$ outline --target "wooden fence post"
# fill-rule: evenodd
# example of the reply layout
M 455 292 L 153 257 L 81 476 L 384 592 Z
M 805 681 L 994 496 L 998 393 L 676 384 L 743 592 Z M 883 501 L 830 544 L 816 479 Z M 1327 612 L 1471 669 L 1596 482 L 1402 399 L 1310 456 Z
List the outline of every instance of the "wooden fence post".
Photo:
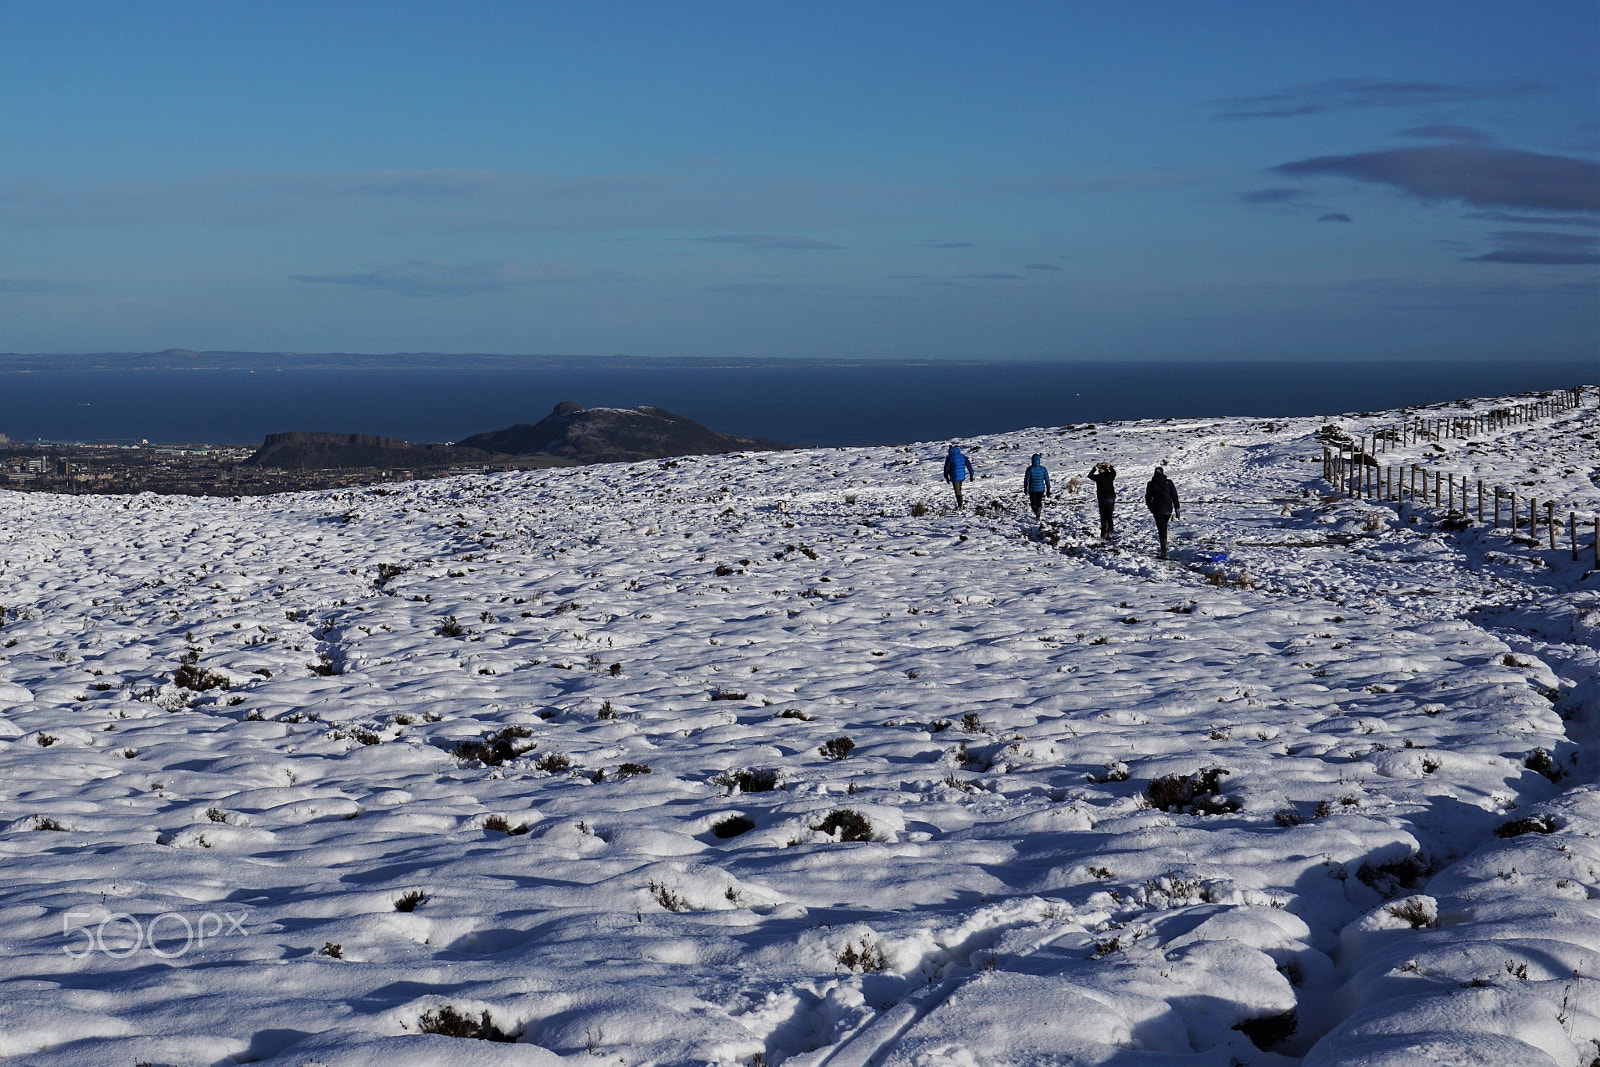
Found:
M 1480 525 L 1484 522 L 1484 489 L 1482 479 L 1477 479 L 1477 503 L 1478 521 Z
M 1576 562 L 1578 558 L 1576 530 L 1576 513 L 1574 511 L 1569 513 L 1569 539 L 1572 561 Z
M 1529 506 L 1530 520 L 1529 535 L 1537 542 L 1538 535 L 1537 522 L 1537 499 L 1530 496 Z
M 1546 504 L 1547 512 L 1547 526 L 1550 548 L 1553 552 L 1556 548 L 1556 530 L 1554 522 L 1554 513 L 1555 505 L 1552 501 Z
M 1497 530 L 1500 526 L 1500 508 L 1501 490 L 1497 485 L 1494 490 L 1494 526 Z

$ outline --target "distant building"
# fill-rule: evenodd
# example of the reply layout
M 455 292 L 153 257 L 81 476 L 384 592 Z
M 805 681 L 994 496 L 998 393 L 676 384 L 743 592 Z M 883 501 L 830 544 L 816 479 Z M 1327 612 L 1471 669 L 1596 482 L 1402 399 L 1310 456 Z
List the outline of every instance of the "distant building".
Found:
M 0 445 L 6 444 L 10 442 L 9 438 L 5 433 L 0 433 Z

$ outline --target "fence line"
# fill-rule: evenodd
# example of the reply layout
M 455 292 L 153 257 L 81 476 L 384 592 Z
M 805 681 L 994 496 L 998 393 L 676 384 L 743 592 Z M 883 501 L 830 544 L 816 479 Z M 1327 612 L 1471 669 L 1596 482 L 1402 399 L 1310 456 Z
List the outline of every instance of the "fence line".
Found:
M 1464 416 L 1412 420 L 1371 433 L 1372 449 L 1368 450 L 1368 435 L 1361 435 L 1359 446 L 1353 442 L 1323 447 L 1324 480 L 1337 489 L 1357 498 L 1430 504 L 1464 516 L 1470 513 L 1472 484 L 1467 477 L 1441 472 L 1431 470 L 1415 462 L 1401 466 L 1383 465 L 1374 457 L 1403 443 L 1467 436 L 1556 415 L 1582 407 L 1581 388 L 1560 391 L 1556 396 Z M 1557 550 L 1560 534 L 1568 541 L 1574 562 L 1578 559 L 1579 513 L 1574 507 L 1563 508 L 1565 522 L 1553 500 L 1543 502 L 1545 528 L 1551 550 Z M 1513 535 L 1521 525 L 1516 491 L 1492 485 L 1494 527 L 1499 529 L 1503 500 L 1507 505 Z M 1531 494 L 1526 498 L 1527 519 L 1525 524 L 1531 537 L 1539 538 L 1541 502 Z M 1593 527 L 1594 566 L 1600 569 L 1600 514 L 1583 517 L 1582 525 Z M 1476 479 L 1476 517 L 1481 524 L 1486 516 L 1486 489 L 1482 479 Z

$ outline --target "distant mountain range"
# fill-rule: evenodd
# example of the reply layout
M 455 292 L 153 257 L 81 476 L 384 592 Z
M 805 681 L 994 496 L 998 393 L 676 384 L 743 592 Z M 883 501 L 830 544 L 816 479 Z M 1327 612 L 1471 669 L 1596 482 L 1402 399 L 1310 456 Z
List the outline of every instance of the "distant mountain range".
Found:
M 529 466 L 560 466 L 786 448 L 781 442 L 718 433 L 680 415 L 656 407 L 586 409 L 571 401 L 562 401 L 544 420 L 471 436 L 453 444 L 414 443 L 370 435 L 297 432 L 270 434 L 245 465 L 278 469 L 318 469 L 348 467 L 431 468 L 510 461 Z
M 174 348 L 156 352 L 60 353 L 0 353 L 0 371 L 129 370 L 355 370 L 432 369 L 452 371 L 473 370 L 588 369 L 601 365 L 619 370 L 694 367 L 741 367 L 809 365 L 840 365 L 836 360 L 745 357 L 738 358 L 563 354 L 427 353 L 338 353 L 207 351 Z

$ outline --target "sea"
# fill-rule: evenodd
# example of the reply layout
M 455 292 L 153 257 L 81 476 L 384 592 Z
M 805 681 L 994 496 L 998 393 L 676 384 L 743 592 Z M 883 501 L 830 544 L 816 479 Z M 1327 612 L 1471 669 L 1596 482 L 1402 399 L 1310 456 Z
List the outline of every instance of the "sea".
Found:
M 294 430 L 373 434 L 417 442 L 450 440 L 541 419 L 565 399 L 587 407 L 659 406 L 722 432 L 804 446 L 851 446 L 958 440 L 975 435 L 1110 420 L 1236 416 L 1280 417 L 1367 411 L 1597 383 L 1600 369 L 1592 363 L 1538 361 L 1432 362 L 762 362 L 658 361 L 644 365 L 602 359 L 539 366 L 350 368 L 298 365 L 241 369 L 6 368 L 0 363 L 0 431 L 16 442 L 258 444 L 266 434 Z

